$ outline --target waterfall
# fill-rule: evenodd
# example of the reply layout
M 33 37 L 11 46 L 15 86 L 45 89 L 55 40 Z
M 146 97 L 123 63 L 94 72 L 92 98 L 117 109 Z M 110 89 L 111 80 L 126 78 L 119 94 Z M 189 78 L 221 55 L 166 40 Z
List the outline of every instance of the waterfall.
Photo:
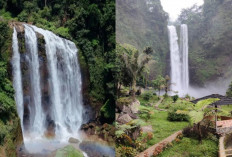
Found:
M 168 26 L 169 36 L 170 49 L 171 69 L 170 75 L 171 77 L 171 89 L 172 93 L 178 92 L 178 95 L 183 96 L 186 94 L 187 94 L 189 85 L 189 76 L 188 57 L 188 34 L 187 25 L 183 24 L 182 26 L 181 24 L 180 39 L 180 50 L 179 47 L 178 42 L 178 38 L 175 26 Z
M 81 89 L 82 85 L 80 68 L 79 66 L 77 53 L 78 51 L 74 43 L 58 36 L 51 32 L 28 24 L 24 24 L 25 32 L 25 44 L 26 52 L 19 52 L 19 46 L 17 38 L 17 33 L 14 27 L 13 42 L 13 56 L 12 60 L 15 97 L 17 108 L 21 121 L 25 146 L 28 141 L 32 141 L 36 139 L 43 140 L 47 140 L 45 135 L 54 133 L 54 139 L 60 141 L 67 141 L 71 137 L 75 137 L 80 139 L 78 132 L 82 123 L 82 113 L 83 107 Z M 45 44 L 39 47 L 39 41 L 43 40 Z M 26 147 L 31 150 L 30 143 Z M 44 46 L 43 50 L 40 49 Z M 26 109 L 29 110 L 25 113 Z
M 179 49 L 178 42 L 178 38 L 176 30 L 177 29 L 173 26 L 168 26 L 169 34 L 170 45 L 170 49 L 171 67 L 171 91 L 181 91 L 181 62 Z
M 182 74 L 181 76 L 182 76 L 181 80 L 182 84 L 182 90 L 186 92 L 184 93 L 187 94 L 186 91 L 188 91 L 189 85 L 189 72 L 188 55 L 188 29 L 186 24 L 182 24 L 181 26 L 180 35 L 180 50 L 182 62 L 181 70 Z
M 13 86 L 15 90 L 15 99 L 17 106 L 17 111 L 20 119 L 21 125 L 21 126 L 23 126 L 23 114 L 24 109 L 23 102 L 23 95 L 21 74 L 20 63 L 20 57 L 18 44 L 17 33 L 15 27 L 14 29 L 12 39 L 12 44 L 13 54 L 11 62 L 13 69 Z M 22 128 L 22 132 L 23 131 L 23 127 Z
M 45 116 L 43 110 L 42 112 L 41 99 L 40 79 L 39 68 L 39 63 L 37 41 L 36 33 L 34 32 L 32 28 L 26 25 L 24 25 L 25 29 L 25 44 L 28 55 L 29 61 L 30 80 L 31 92 L 32 93 L 31 98 L 31 104 L 34 107 L 30 106 L 31 111 L 30 124 L 30 132 L 32 133 L 36 133 L 37 136 L 42 136 L 44 131 L 45 130 L 44 125 Z

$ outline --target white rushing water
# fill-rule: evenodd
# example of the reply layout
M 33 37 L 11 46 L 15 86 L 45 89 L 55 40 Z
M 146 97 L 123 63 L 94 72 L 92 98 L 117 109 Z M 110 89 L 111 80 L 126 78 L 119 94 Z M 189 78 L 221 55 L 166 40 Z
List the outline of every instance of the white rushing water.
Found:
M 183 96 L 187 94 L 188 93 L 189 83 L 189 76 L 188 57 L 188 32 L 187 25 L 183 24 L 182 26 L 181 24 L 180 39 L 180 49 L 178 43 L 178 38 L 175 26 L 168 26 L 169 34 L 170 52 L 171 66 L 171 70 L 170 74 L 171 78 L 171 93 L 173 94 L 177 93 L 179 96 Z
M 25 29 L 25 44 L 27 52 L 29 64 L 30 74 L 30 81 L 32 96 L 31 94 L 31 99 L 30 114 L 30 133 L 34 133 L 35 135 L 39 137 L 43 136 L 43 133 L 45 129 L 45 115 L 42 109 L 41 98 L 40 79 L 39 68 L 38 47 L 36 34 L 30 26 L 24 25 Z
M 41 150 L 37 148 L 34 151 L 34 147 L 41 147 L 36 144 L 42 143 L 47 140 L 45 134 L 48 129 L 48 119 L 54 123 L 55 133 L 54 141 L 58 141 L 67 142 L 70 136 L 80 139 L 78 132 L 82 123 L 82 114 L 83 108 L 81 90 L 82 85 L 77 53 L 78 51 L 74 43 L 68 40 L 62 38 L 49 31 L 30 25 L 24 25 L 25 29 L 25 40 L 26 52 L 19 52 L 18 46 L 17 33 L 14 28 L 13 41 L 13 56 L 12 60 L 15 96 L 18 111 L 22 124 L 25 146 L 27 150 L 33 152 L 37 151 L 40 152 Z M 44 86 L 44 74 L 42 66 L 47 65 L 48 77 L 48 85 L 45 87 L 48 88 L 46 100 L 49 99 L 49 104 L 43 104 L 45 98 L 43 98 L 44 93 L 42 86 Z M 39 54 L 37 36 L 38 33 L 43 36 L 45 43 L 45 57 Z M 20 53 L 26 56 L 28 67 L 29 75 L 22 73 L 23 68 L 20 68 Z M 28 108 L 29 112 L 29 123 L 25 123 L 26 119 L 23 117 L 25 104 Z M 24 92 L 24 86 L 30 86 L 30 90 L 29 94 Z M 29 77 L 29 82 L 25 85 L 25 77 Z M 25 102 L 25 96 L 29 97 L 29 103 Z
M 178 43 L 178 38 L 176 30 L 177 29 L 173 26 L 168 26 L 169 34 L 170 53 L 171 65 L 171 74 L 170 72 L 171 80 L 171 91 L 177 92 L 176 91 L 180 92 L 181 90 L 181 61 L 179 48 Z
M 18 44 L 17 33 L 15 27 L 14 29 L 12 39 L 12 44 L 13 54 L 11 64 L 12 62 L 13 72 L 13 86 L 15 90 L 15 100 L 17 104 L 17 111 L 20 118 L 21 124 L 22 127 L 23 125 L 23 111 L 24 113 L 23 98 L 22 81 L 21 69 L 19 68 L 21 67 L 20 62 L 20 57 Z M 22 128 L 23 130 L 23 127 Z
M 189 87 L 189 71 L 188 54 L 188 29 L 186 24 L 182 24 L 181 26 L 180 35 L 180 47 L 181 63 L 181 78 L 182 92 L 183 90 L 186 95 Z

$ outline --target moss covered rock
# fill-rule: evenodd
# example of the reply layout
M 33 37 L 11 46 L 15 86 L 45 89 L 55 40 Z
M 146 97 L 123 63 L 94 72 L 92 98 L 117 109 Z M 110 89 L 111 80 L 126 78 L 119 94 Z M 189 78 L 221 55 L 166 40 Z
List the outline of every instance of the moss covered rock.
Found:
M 65 147 L 57 150 L 55 154 L 55 157 L 84 157 L 83 153 L 79 150 L 70 145 L 69 145 Z

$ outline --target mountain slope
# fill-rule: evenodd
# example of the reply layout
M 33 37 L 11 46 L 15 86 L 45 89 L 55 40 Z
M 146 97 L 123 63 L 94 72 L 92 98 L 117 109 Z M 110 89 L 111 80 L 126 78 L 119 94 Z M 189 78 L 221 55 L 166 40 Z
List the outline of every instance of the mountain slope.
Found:
M 154 52 L 153 56 L 156 62 L 155 66 L 154 63 L 150 69 L 150 79 L 152 79 L 155 75 L 160 74 L 165 74 L 166 70 L 165 60 L 166 60 L 169 49 L 168 46 L 167 21 L 167 13 L 163 11 L 160 0 L 147 0 L 143 1 L 139 0 L 116 0 L 116 41 L 120 43 L 127 43 L 135 46 L 138 50 L 142 51 L 145 47 L 150 46 L 153 48 Z

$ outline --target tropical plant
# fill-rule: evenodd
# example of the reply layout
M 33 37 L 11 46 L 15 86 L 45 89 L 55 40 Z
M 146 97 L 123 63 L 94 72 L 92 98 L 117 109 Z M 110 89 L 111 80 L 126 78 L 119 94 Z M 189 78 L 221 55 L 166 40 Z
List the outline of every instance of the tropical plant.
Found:
M 117 48 L 119 53 L 119 57 L 123 62 L 123 69 L 126 71 L 124 71 L 131 80 L 130 81 L 132 89 L 132 94 L 133 98 L 135 96 L 136 88 L 136 81 L 139 76 L 141 76 L 142 73 L 145 68 L 145 65 L 149 62 L 151 58 L 150 55 L 153 51 L 152 50 L 150 47 L 145 48 L 145 50 L 140 54 L 138 50 L 133 46 L 128 44 L 121 44 L 123 45 L 118 45 Z
M 157 75 L 159 76 L 154 80 L 152 81 L 153 85 L 154 88 L 157 89 L 158 89 L 159 93 L 160 96 L 160 91 L 165 88 L 165 77 L 164 79 L 161 75 Z

